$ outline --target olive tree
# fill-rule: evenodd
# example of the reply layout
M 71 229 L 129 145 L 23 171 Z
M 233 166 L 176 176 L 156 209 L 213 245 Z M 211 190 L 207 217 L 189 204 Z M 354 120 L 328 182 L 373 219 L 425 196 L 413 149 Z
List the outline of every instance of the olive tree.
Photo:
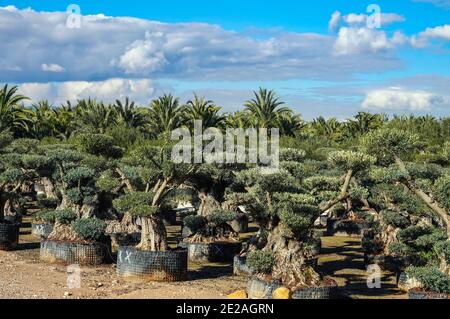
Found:
M 154 146 L 150 141 L 132 149 L 127 156 L 120 160 L 115 165 L 103 174 L 96 184 L 105 190 L 118 190 L 120 196 L 113 201 L 114 207 L 122 212 L 141 219 L 141 240 L 137 248 L 146 251 L 164 251 L 168 249 L 166 230 L 162 218 L 163 209 L 172 202 L 179 199 L 176 190 L 194 173 L 198 170 L 199 164 L 176 164 L 171 159 L 171 147 Z
M 1 160 L 0 185 L 0 189 L 2 193 L 1 204 L 1 208 L 2 214 L 12 215 L 15 214 L 14 209 L 17 212 L 18 205 L 21 198 L 20 194 L 22 186 L 28 183 L 32 183 L 38 179 L 41 174 L 49 169 L 49 162 L 47 158 L 39 152 L 39 140 L 25 139 L 8 140 L 4 135 L 2 141 L 3 147 L 0 146 L 1 150 L 0 156 Z M 7 145 L 5 145 L 7 141 L 11 142 Z
M 306 261 L 310 256 L 307 247 L 308 241 L 311 237 L 312 228 L 315 220 L 320 214 L 315 198 L 306 192 L 302 186 L 301 175 L 301 163 L 305 154 L 301 151 L 289 149 L 280 150 L 280 169 L 272 172 L 260 167 L 253 168 L 237 173 L 236 182 L 228 191 L 227 199 L 239 204 L 244 205 L 258 223 L 261 229 L 260 236 L 266 237 L 262 246 L 257 247 L 266 253 L 252 253 L 249 261 L 260 258 L 254 258 L 259 254 L 265 260 L 272 260 L 270 269 L 266 269 L 265 272 L 270 272 L 273 278 L 281 280 L 283 284 L 293 289 L 306 285 L 317 285 L 320 281 L 320 276 Z
M 336 168 L 345 172 L 342 185 L 338 196 L 321 207 L 322 211 L 326 211 L 338 203 L 351 197 L 351 194 L 349 193 L 350 183 L 353 177 L 357 174 L 366 170 L 375 162 L 375 158 L 372 157 L 363 153 L 352 151 L 337 151 L 329 154 L 328 161 L 332 167 Z
M 447 209 L 445 206 L 445 194 L 439 203 L 439 197 L 441 186 L 446 177 L 436 182 L 435 186 L 427 192 L 419 185 L 410 172 L 405 161 L 411 158 L 414 154 L 422 145 L 417 135 L 408 132 L 395 129 L 382 129 L 368 133 L 362 140 L 367 152 L 376 156 L 379 164 L 387 166 L 392 163 L 397 167 L 397 180 L 406 186 L 409 190 L 415 194 L 431 209 L 437 214 L 442 222 L 445 226 L 450 236 L 450 222 Z M 434 196 L 433 191 L 438 194 L 437 198 Z

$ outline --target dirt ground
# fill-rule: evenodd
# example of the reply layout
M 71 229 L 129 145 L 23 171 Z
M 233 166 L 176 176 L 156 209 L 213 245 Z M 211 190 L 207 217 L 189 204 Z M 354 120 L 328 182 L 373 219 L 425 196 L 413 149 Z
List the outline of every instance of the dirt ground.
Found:
M 246 277 L 232 276 L 232 266 L 228 264 L 199 264 L 189 263 L 189 280 L 185 282 L 165 283 L 128 281 L 116 275 L 114 264 L 97 267 L 81 267 L 81 287 L 77 289 L 68 289 L 68 278 L 66 266 L 47 264 L 39 261 L 39 241 L 29 234 L 29 229 L 23 228 L 21 236 L 21 241 L 18 250 L 11 252 L 0 251 L 0 298 L 32 298 L 36 299 L 59 298 L 81 299 L 112 298 L 156 299 L 160 298 L 199 299 L 222 299 L 232 292 L 246 287 Z M 343 237 L 323 237 L 322 241 L 323 249 L 319 261 L 320 270 L 333 277 L 339 284 L 341 292 L 346 296 L 352 298 L 406 298 L 396 287 L 395 277 L 390 274 L 383 274 L 382 285 L 381 289 L 368 289 L 366 283 L 367 274 L 363 264 L 363 257 L 359 239 Z

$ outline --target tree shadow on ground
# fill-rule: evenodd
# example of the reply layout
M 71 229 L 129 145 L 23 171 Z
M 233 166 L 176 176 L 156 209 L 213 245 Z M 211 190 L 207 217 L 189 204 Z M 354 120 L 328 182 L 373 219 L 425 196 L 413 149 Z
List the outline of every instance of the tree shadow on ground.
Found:
M 321 258 L 318 269 L 325 274 L 332 277 L 340 283 L 339 290 L 343 292 L 343 295 L 365 297 L 378 297 L 398 295 L 403 295 L 398 289 L 393 278 L 393 274 L 389 273 L 382 274 L 380 279 L 381 287 L 372 289 L 368 287 L 368 278 L 370 283 L 374 283 L 370 279 L 364 263 L 364 252 L 359 242 L 356 238 L 355 240 L 348 240 L 341 242 L 326 242 L 327 246 L 321 250 Z
M 189 280 L 196 280 L 209 279 L 218 278 L 226 276 L 231 276 L 233 273 L 233 269 L 232 265 L 226 264 L 208 264 L 202 265 L 196 269 L 189 270 L 188 274 Z
M 40 247 L 40 242 L 21 242 L 23 243 L 19 243 L 16 250 L 20 251 L 27 250 L 39 249 Z

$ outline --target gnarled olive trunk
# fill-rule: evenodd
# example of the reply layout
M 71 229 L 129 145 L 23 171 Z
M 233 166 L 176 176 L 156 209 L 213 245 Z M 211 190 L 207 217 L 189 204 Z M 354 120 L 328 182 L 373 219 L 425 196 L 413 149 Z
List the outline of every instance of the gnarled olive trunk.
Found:
M 159 217 L 154 216 L 150 217 L 142 217 L 141 220 L 142 225 L 141 236 L 141 241 L 137 248 L 146 251 L 164 251 L 168 250 L 167 237 L 165 226 L 162 220 Z
M 221 205 L 212 195 L 207 193 L 202 192 L 198 192 L 198 196 L 200 200 L 200 205 L 198 211 L 198 215 L 206 217 L 212 214 L 215 210 L 220 209 Z
M 44 192 L 47 198 L 57 198 L 57 197 L 54 185 L 52 181 L 49 178 L 45 177 L 41 179 L 41 180 L 44 190 Z
M 320 276 L 311 266 L 307 265 L 306 260 L 310 257 L 302 242 L 293 237 L 291 232 L 280 224 L 270 230 L 266 247 L 264 249 L 272 252 L 276 261 L 276 265 L 273 270 L 272 273 L 273 278 L 281 280 L 283 284 L 293 290 L 301 287 L 318 285 L 321 279 Z
M 352 170 L 348 170 L 346 174 L 344 179 L 344 183 L 341 189 L 339 197 L 334 200 L 333 200 L 321 207 L 320 208 L 323 212 L 327 211 L 335 205 L 348 197 L 348 190 L 350 183 L 351 179 L 354 175 L 354 171 Z
M 430 208 L 437 214 L 445 225 L 447 234 L 450 240 L 450 218 L 446 210 L 441 207 L 435 200 L 418 187 L 410 177 L 408 177 L 402 181 L 408 189 L 409 189 L 414 193 Z M 395 158 L 395 162 L 397 166 L 401 172 L 405 173 L 406 176 L 409 176 L 406 166 L 400 158 L 396 156 Z

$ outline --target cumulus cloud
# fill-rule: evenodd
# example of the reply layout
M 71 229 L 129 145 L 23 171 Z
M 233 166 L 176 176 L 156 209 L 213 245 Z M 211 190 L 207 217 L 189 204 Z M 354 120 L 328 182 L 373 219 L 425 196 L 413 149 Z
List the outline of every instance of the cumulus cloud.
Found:
M 428 38 L 436 38 L 450 41 L 450 24 L 448 25 L 439 26 L 432 28 L 428 28 L 423 32 L 420 35 Z
M 29 97 L 32 103 L 42 100 L 48 100 L 55 105 L 69 101 L 75 102 L 79 99 L 92 98 L 106 102 L 112 102 L 116 99 L 123 99 L 127 97 L 143 105 L 147 105 L 152 98 L 158 93 L 158 87 L 151 80 L 145 79 L 124 79 L 115 78 L 102 81 L 72 81 L 44 83 L 24 83 L 19 85 L 19 92 L 24 95 Z
M 396 87 L 391 87 L 391 88 L 375 90 L 368 92 L 362 104 L 362 107 L 368 109 L 376 111 L 383 110 L 397 110 L 420 111 L 428 111 L 437 106 L 440 106 L 447 102 L 447 97 L 430 92 L 421 90 L 412 91 Z
M 445 25 L 428 28 L 422 32 L 417 35 L 413 35 L 410 39 L 411 45 L 416 48 L 422 48 L 426 47 L 430 44 L 430 40 L 436 39 L 443 41 L 450 41 L 450 23 L 449 25 Z
M 41 65 L 41 69 L 46 72 L 64 72 L 65 70 L 66 69 L 57 64 L 52 64 L 54 63 L 48 64 L 44 63 L 42 64 Z
M 369 15 L 365 14 L 359 14 L 351 13 L 349 14 L 344 16 L 343 19 L 349 26 L 360 26 L 367 25 L 367 22 L 369 18 Z M 394 13 L 382 13 L 380 14 L 381 22 L 381 27 L 384 27 L 390 24 L 398 22 L 404 22 L 405 20 L 406 19 L 402 16 Z
M 138 74 L 142 72 L 149 73 L 162 69 L 168 62 L 165 57 L 164 53 L 161 49 L 166 42 L 163 32 L 154 33 L 146 32 L 144 40 L 137 40 L 127 47 L 126 52 L 120 57 L 118 65 L 125 70 L 126 73 L 134 74 Z
M 0 10 L 0 40 L 2 47 L 0 58 L 23 72 L 10 71 L 0 72 L 0 81 L 22 82 L 69 81 L 97 81 L 112 78 L 160 78 L 198 80 L 251 80 L 304 79 L 322 79 L 333 80 L 352 77 L 355 73 L 378 71 L 395 68 L 402 64 L 395 56 L 394 46 L 377 34 L 371 50 L 361 50 L 362 46 L 349 45 L 340 51 L 352 51 L 352 57 L 334 54 L 335 36 L 312 33 L 279 32 L 263 39 L 236 32 L 226 30 L 216 25 L 201 23 L 161 23 L 143 19 L 124 17 L 110 17 L 102 15 L 82 15 L 82 28 L 69 30 L 66 26 L 67 13 L 63 12 L 37 12 L 31 9 L 22 10 L 10 8 Z M 49 62 L 64 67 L 65 72 L 45 72 L 41 66 Z M 388 60 L 379 47 L 391 50 Z M 352 35 L 344 30 L 340 35 L 352 40 Z
M 330 19 L 328 27 L 330 32 L 334 32 L 338 27 L 341 21 L 341 17 L 342 17 L 340 12 L 339 11 L 335 11 L 332 15 Z
M 397 45 L 402 44 L 406 41 L 406 37 L 400 32 L 396 32 L 390 39 L 385 32 L 376 29 L 343 27 L 339 31 L 338 36 L 334 44 L 334 51 L 336 55 L 353 55 L 365 53 L 377 53 L 383 51 L 387 51 L 394 48 Z

